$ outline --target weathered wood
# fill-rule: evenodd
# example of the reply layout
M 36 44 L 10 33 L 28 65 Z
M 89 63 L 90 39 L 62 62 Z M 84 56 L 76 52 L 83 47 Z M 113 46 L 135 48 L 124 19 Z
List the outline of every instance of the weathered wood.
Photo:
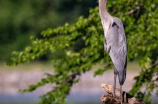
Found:
M 102 84 L 101 87 L 105 89 L 104 90 L 109 94 L 107 95 L 102 95 L 101 97 L 101 101 L 105 104 L 117 104 L 121 103 L 121 101 L 119 97 L 120 97 L 120 89 L 116 88 L 115 91 L 115 97 L 113 97 L 113 86 L 112 85 Z M 123 94 L 123 99 L 122 104 L 145 104 L 141 102 L 134 97 L 125 92 L 123 92 L 122 96 Z

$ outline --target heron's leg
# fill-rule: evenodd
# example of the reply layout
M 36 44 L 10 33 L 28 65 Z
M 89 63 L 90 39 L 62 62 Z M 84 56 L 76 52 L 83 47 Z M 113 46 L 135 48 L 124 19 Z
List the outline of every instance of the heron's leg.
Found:
M 114 70 L 114 81 L 113 92 L 113 96 L 115 96 L 116 83 L 117 72 Z
M 120 98 L 122 101 L 122 85 L 120 85 Z

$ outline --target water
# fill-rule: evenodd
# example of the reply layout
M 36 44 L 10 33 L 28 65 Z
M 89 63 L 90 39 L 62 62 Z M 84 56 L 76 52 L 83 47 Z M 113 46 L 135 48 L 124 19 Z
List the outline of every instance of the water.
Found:
M 35 95 L 30 93 L 28 94 L 19 94 L 14 96 L 10 95 L 0 95 L 0 104 L 34 104 L 39 101 L 41 100 L 37 97 L 40 95 Z M 95 95 L 88 95 L 82 94 L 78 94 L 78 96 L 73 95 L 69 95 L 67 98 L 67 102 L 64 104 L 102 104 L 102 103 L 99 99 L 100 95 L 99 94 Z
M 23 94 L 9 95 L 4 95 L 6 94 L 0 95 L 0 104 L 33 104 L 38 101 L 40 100 L 38 96 L 39 95 L 32 94 L 30 93 L 26 93 L 28 94 Z
M 0 104 L 34 104 L 39 101 L 40 101 L 39 96 L 39 95 L 34 93 L 30 93 L 20 94 L 20 93 L 16 95 L 4 95 L 6 94 L 0 95 Z M 76 94 L 77 93 L 73 94 L 73 93 L 67 96 L 67 102 L 64 104 L 103 104 L 100 99 L 100 95 L 101 97 L 102 93 L 91 94 L 83 93 L 79 93 L 79 92 Z M 158 101 L 156 96 L 154 95 L 153 94 L 152 98 L 154 102 L 154 104 L 157 104 Z
M 51 90 L 52 86 L 51 85 L 47 85 L 37 89 L 37 90 L 32 93 L 26 93 L 22 94 L 18 92 L 19 89 L 23 89 L 28 87 L 29 85 L 34 84 L 40 81 L 40 79 L 44 77 L 44 73 L 52 73 L 52 70 L 46 70 L 49 68 L 38 66 L 40 65 L 34 65 L 38 67 L 34 67 L 33 70 L 26 70 L 28 71 L 20 70 L 7 70 L 2 68 L 4 67 L 1 67 L 0 74 L 0 104 L 33 104 L 36 102 L 40 101 L 39 96 Z M 100 99 L 101 95 L 106 93 L 100 86 L 102 83 L 109 84 L 113 85 L 113 70 L 108 70 L 110 71 L 106 71 L 102 76 L 93 77 L 93 70 L 81 75 L 80 82 L 74 85 L 71 90 L 70 93 L 71 94 L 67 96 L 67 103 L 64 104 L 103 104 Z M 127 92 L 129 92 L 131 89 L 134 82 L 133 77 L 139 75 L 139 70 L 132 70 L 134 67 L 134 69 L 138 69 L 139 68 L 135 66 L 137 65 L 130 65 L 132 66 L 128 65 L 128 69 L 132 69 L 127 71 L 127 76 L 126 81 L 123 87 L 123 90 Z M 152 98 L 152 100 L 157 104 L 158 100 L 156 96 L 153 93 Z M 118 80 L 117 82 L 117 88 L 119 85 Z M 47 68 L 45 69 L 43 71 L 43 68 Z M 23 68 L 23 67 L 24 66 L 20 67 Z M 31 68 L 26 68 L 29 69 Z

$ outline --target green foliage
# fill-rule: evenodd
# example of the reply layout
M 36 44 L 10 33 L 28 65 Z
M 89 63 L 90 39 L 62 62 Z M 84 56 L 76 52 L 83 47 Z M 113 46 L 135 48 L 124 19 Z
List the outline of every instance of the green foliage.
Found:
M 53 90 L 41 96 L 41 102 L 38 104 L 56 104 L 63 103 L 67 94 L 69 94 L 70 89 L 73 84 L 77 83 L 81 74 L 86 72 L 90 70 L 92 66 L 98 64 L 105 63 L 105 67 L 96 71 L 94 75 L 99 75 L 108 69 L 113 67 L 110 59 L 107 54 L 104 58 L 103 39 L 103 31 L 100 19 L 98 12 L 98 7 L 90 10 L 90 14 L 88 18 L 79 17 L 75 24 L 70 24 L 66 23 L 64 26 L 54 29 L 50 28 L 42 32 L 42 38 L 40 39 L 32 37 L 32 46 L 26 47 L 24 51 L 18 52 L 14 52 L 10 62 L 6 63 L 9 65 L 19 65 L 17 64 L 28 62 L 42 56 L 48 52 L 54 53 L 64 49 L 64 57 L 57 59 L 53 59 L 52 58 L 55 70 L 53 75 L 46 73 L 47 77 L 42 79 L 38 84 L 32 85 L 27 89 L 21 92 L 30 92 L 48 83 L 53 84 Z M 157 33 L 158 27 L 156 24 L 158 24 L 158 0 L 153 1 L 151 0 L 146 1 L 140 0 L 127 0 L 129 1 L 121 0 L 113 0 L 108 2 L 108 9 L 111 14 L 118 17 L 123 21 L 128 44 L 128 60 L 132 61 L 139 56 L 141 56 L 139 63 L 142 68 L 139 76 L 135 77 L 136 81 L 130 93 L 136 96 L 147 104 L 151 103 L 149 99 L 152 91 L 156 90 L 158 92 L 156 83 L 158 79 L 157 75 L 158 67 L 157 68 L 158 62 L 158 37 Z M 82 45 L 78 45 L 78 41 L 82 43 Z M 145 88 L 145 91 L 142 91 L 142 88 Z

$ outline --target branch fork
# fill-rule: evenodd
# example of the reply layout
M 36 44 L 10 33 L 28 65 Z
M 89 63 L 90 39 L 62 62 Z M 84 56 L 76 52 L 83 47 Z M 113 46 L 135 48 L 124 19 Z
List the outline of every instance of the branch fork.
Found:
M 108 94 L 109 95 L 105 95 L 105 94 L 101 96 L 101 101 L 105 104 L 121 104 L 121 99 L 119 98 L 120 96 L 120 89 L 116 88 L 115 91 L 115 96 L 113 96 L 113 86 L 112 85 L 102 84 L 101 86 Z M 141 102 L 134 97 L 123 91 L 123 95 L 122 93 L 123 99 L 122 104 L 145 104 Z

